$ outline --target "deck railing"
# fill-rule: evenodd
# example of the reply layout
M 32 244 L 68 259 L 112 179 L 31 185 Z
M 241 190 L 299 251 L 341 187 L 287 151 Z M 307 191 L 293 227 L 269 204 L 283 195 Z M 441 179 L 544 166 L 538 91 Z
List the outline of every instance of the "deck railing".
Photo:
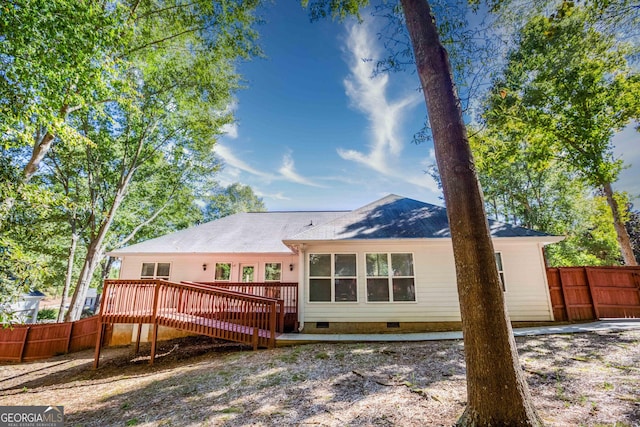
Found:
M 103 300 L 99 316 L 100 326 L 97 340 L 94 367 L 98 366 L 102 337 L 105 325 L 111 323 L 154 323 L 150 364 L 154 359 L 159 325 L 166 326 L 213 337 L 252 345 L 254 349 L 261 347 L 274 348 L 278 325 L 282 325 L 284 310 L 281 302 L 275 299 L 246 294 L 200 284 L 184 283 L 175 283 L 163 280 L 107 280 L 104 285 Z
M 215 287 L 252 295 L 278 299 L 284 301 L 284 308 L 286 329 L 290 331 L 297 330 L 298 318 L 298 283 L 280 282 L 196 282 L 203 285 Z

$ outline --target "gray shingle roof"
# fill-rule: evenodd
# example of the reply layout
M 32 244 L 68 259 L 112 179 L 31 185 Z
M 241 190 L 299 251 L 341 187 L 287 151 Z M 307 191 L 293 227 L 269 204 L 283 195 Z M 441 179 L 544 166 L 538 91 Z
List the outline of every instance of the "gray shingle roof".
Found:
M 450 238 L 450 232 L 445 208 L 396 195 L 390 195 L 353 211 L 240 213 L 110 252 L 114 256 L 145 253 L 292 253 L 283 242 L 290 243 L 308 241 L 386 239 Z M 488 220 L 492 237 L 552 237 L 547 234 L 496 221 Z
M 321 240 L 397 239 L 428 238 L 451 238 L 446 208 L 395 195 L 390 195 L 326 223 L 287 238 L 286 242 Z M 519 237 L 550 236 L 544 233 L 495 221 L 489 220 L 490 233 L 494 237 Z
M 297 234 L 318 224 L 327 222 L 345 214 L 345 211 L 327 211 L 325 212 L 271 212 L 239 213 L 183 230 L 110 252 L 110 255 L 117 256 L 138 253 L 292 253 L 282 242 L 286 237 Z

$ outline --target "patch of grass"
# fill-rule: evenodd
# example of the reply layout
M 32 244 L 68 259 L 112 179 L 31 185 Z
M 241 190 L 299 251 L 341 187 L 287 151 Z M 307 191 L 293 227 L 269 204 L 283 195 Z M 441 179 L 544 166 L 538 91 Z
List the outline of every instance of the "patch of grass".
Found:
M 126 403 L 123 403 L 120 407 L 121 410 L 125 410 L 130 408 L 131 406 L 132 405 L 128 402 L 124 402 Z
M 326 352 L 318 352 L 320 353 L 316 353 L 315 358 L 318 359 L 324 360 L 329 358 L 330 357 L 328 353 Z
M 282 383 L 283 379 L 281 375 L 279 373 L 275 373 L 265 377 L 263 382 L 260 383 L 257 387 L 258 391 L 259 390 L 270 387 L 278 386 Z
M 242 413 L 243 411 L 243 409 L 238 407 L 229 407 L 221 410 L 218 412 L 225 414 L 229 414 Z
M 345 358 L 346 354 L 344 352 L 340 351 L 341 352 L 336 352 L 333 357 L 337 360 L 343 360 Z
M 614 385 L 612 383 L 605 381 L 603 384 L 603 389 L 607 391 L 610 391 L 614 389 Z
M 298 382 L 303 381 L 307 379 L 307 375 L 303 373 L 295 373 L 291 376 L 291 380 L 294 382 Z
M 130 419 L 125 422 L 125 426 L 132 426 L 140 424 L 137 418 L 133 418 L 131 419 Z

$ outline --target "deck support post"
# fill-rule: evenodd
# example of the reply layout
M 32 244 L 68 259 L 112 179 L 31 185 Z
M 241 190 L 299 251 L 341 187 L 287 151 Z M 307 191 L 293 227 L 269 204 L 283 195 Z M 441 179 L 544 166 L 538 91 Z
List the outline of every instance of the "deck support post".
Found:
M 253 333 L 252 340 L 253 349 L 255 352 L 258 348 L 259 334 L 259 329 L 258 327 L 254 327 L 253 329 Z
M 98 319 L 98 326 L 96 342 L 96 346 L 94 356 L 94 360 L 93 369 L 96 371 L 99 365 L 99 361 L 104 333 L 105 327 L 106 326 L 101 319 Z
M 140 346 L 142 327 L 142 323 L 139 323 L 138 326 L 136 344 L 135 348 L 135 352 L 136 356 L 139 352 L 139 348 Z
M 153 334 L 151 350 L 150 361 L 149 363 L 153 365 L 155 357 L 156 352 L 156 348 L 158 332 L 158 323 L 154 321 L 153 328 Z

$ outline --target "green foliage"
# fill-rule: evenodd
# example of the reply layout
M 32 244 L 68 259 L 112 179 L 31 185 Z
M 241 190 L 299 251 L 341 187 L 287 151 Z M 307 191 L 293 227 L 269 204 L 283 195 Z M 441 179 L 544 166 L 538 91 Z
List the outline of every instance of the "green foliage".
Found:
M 616 182 L 622 163 L 614 158 L 611 137 L 640 115 L 640 80 L 626 62 L 627 48 L 589 26 L 585 10 L 570 7 L 551 17 L 537 16 L 526 25 L 519 36 L 518 47 L 511 52 L 503 76 L 495 81 L 488 100 L 488 105 L 484 118 L 490 126 L 507 128 L 517 132 L 549 157 L 554 156 L 562 160 L 568 168 L 579 174 L 593 187 L 599 188 L 605 183 Z
M 633 211 L 630 207 L 629 212 L 629 216 L 625 224 L 630 238 L 636 260 L 640 263 L 640 211 Z
M 213 194 L 205 197 L 204 217 L 204 221 L 211 221 L 222 217 L 241 212 L 262 212 L 267 210 L 261 198 L 256 195 L 250 187 L 239 183 L 235 183 L 223 188 L 218 188 L 214 190 Z
M 242 87 L 234 64 L 258 54 L 255 9 L 260 1 L 182 1 L 174 0 L 94 2 L 17 0 L 0 7 L 0 147 L 3 151 L 0 214 L 0 226 L 9 231 L 2 235 L 4 285 L 13 289 L 33 283 L 60 289 L 64 280 L 66 259 L 72 233 L 81 236 L 73 273 L 82 284 L 91 279 L 106 249 L 189 226 L 203 217 L 195 201 L 204 188 L 211 188 L 217 164 L 212 151 L 222 126 L 233 121 L 229 108 L 234 92 Z M 45 139 L 45 134 L 53 138 L 52 148 L 48 148 L 31 183 L 27 183 L 22 172 L 32 153 L 32 147 Z
M 470 141 L 483 191 L 488 215 L 500 220 L 555 235 L 567 236 L 562 242 L 548 246 L 546 252 L 549 263 L 553 266 L 592 265 L 605 265 L 620 264 L 620 255 L 611 214 L 604 197 L 593 197 L 582 180 L 578 179 L 575 173 L 567 172 L 561 163 L 538 152 L 534 146 L 510 137 L 501 130 L 471 133 Z M 621 200 L 622 207 L 625 202 Z
M 57 320 L 58 310 L 54 308 L 43 308 L 38 311 L 37 319 L 38 321 L 47 320 Z
M 584 198 L 576 208 L 572 228 L 567 228 L 565 240 L 558 243 L 546 246 L 545 252 L 550 266 L 555 267 L 565 266 L 604 265 L 619 265 L 621 261 L 620 250 L 617 241 L 610 210 L 604 197 L 599 196 L 588 199 Z
M 548 250 L 557 265 L 619 263 L 620 251 L 612 248 L 616 236 L 614 228 L 606 225 L 604 218 L 624 222 L 625 211 L 615 220 L 600 202 L 587 202 L 582 182 L 598 192 L 616 181 L 623 164 L 613 156 L 612 136 L 640 116 L 640 78 L 626 61 L 631 49 L 608 34 L 599 31 L 593 24 L 591 10 L 564 1 L 552 16 L 537 15 L 524 25 L 518 36 L 516 46 L 509 54 L 503 74 L 494 81 L 484 108 L 483 119 L 490 135 L 503 145 L 493 144 L 480 155 L 492 154 L 478 162 L 488 175 L 483 180 L 491 198 L 499 198 L 501 194 L 524 225 L 538 227 L 543 231 L 568 235 L 567 240 L 555 248 L 565 248 L 566 254 L 561 254 L 555 249 Z M 533 191 L 538 194 L 537 198 L 549 206 L 554 205 L 564 214 L 557 216 L 547 207 L 547 224 L 531 219 L 540 203 L 529 205 Z M 584 212 L 584 206 L 591 206 L 591 212 Z

